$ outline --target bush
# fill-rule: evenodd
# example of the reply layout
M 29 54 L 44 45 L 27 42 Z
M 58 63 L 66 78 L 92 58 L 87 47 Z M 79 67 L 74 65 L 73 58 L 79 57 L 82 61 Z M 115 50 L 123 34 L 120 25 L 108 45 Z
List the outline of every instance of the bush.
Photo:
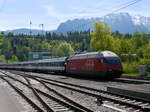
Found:
M 123 63 L 123 68 L 125 73 L 138 73 L 138 69 L 139 65 L 137 62 L 131 62 L 133 63 L 126 62 L 128 63 Z
M 55 51 L 56 55 L 56 56 L 61 57 L 69 56 L 74 54 L 74 50 L 71 45 L 71 44 L 66 42 L 62 42 L 58 45 L 57 46 Z
M 149 73 L 150 71 L 150 59 L 141 59 L 140 62 L 140 64 L 146 65 Z

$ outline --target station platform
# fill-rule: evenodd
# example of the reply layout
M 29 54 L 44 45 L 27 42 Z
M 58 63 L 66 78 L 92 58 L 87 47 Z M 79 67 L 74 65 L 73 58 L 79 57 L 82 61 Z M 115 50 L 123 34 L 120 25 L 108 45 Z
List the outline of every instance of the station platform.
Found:
M 8 90 L 1 85 L 0 86 L 0 112 L 21 112 L 22 109 L 21 104 L 19 104 L 15 98 L 16 97 L 14 97 L 11 95 L 10 95 Z
M 150 80 L 146 80 L 138 79 L 134 78 L 136 79 L 132 78 L 128 78 L 124 77 L 123 78 L 119 78 L 120 81 L 129 82 L 138 83 L 136 84 L 140 83 L 143 84 L 141 83 L 146 84 L 150 84 Z M 116 80 L 117 80 L 117 79 L 116 78 Z
M 131 96 L 140 98 L 147 99 L 150 101 L 150 85 L 146 84 L 148 85 L 145 84 L 144 85 L 140 85 L 140 87 L 137 85 L 132 85 L 126 86 L 128 85 L 124 86 L 123 85 L 113 86 L 109 86 L 107 87 L 107 91 L 115 93 L 124 94 Z

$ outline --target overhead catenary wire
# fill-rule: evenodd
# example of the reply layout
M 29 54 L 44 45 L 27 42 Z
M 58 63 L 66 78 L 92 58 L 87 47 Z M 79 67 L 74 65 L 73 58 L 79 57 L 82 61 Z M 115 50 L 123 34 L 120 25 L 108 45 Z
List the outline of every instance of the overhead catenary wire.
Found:
M 134 0 L 130 2 L 131 3 L 126 4 L 118 9 L 115 10 L 110 13 L 110 14 L 113 13 L 114 13 L 126 8 L 139 2 L 143 0 Z M 107 13 L 107 15 L 108 15 L 108 14 Z
M 104 8 L 104 10 L 112 10 L 115 8 L 116 8 L 120 9 L 119 8 L 126 6 L 125 5 L 133 4 L 131 3 L 139 1 L 137 0 L 133 0 L 131 1 L 132 0 L 128 1 L 122 3 L 122 0 L 120 4 L 120 2 L 116 5 L 108 8 Z M 99 9 L 101 8 L 97 8 L 95 9 Z M 115 9 L 116 11 L 117 9 Z M 106 13 L 106 15 L 107 15 L 107 14 Z

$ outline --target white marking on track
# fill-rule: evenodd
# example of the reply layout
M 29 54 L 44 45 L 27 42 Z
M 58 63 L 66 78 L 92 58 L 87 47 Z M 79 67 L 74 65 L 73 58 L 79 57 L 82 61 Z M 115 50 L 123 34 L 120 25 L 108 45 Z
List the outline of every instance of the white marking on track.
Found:
M 30 79 L 31 83 L 34 84 L 38 84 L 39 82 L 35 80 Z
M 113 106 L 105 104 L 102 105 L 105 107 L 110 108 L 119 112 L 128 112 L 125 110 L 123 110 Z

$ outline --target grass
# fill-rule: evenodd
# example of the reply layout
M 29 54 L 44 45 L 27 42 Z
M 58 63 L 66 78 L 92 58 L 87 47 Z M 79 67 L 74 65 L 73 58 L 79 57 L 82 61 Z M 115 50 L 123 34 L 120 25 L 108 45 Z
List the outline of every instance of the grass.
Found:
M 137 73 L 126 73 L 122 74 L 122 76 L 139 76 L 139 74 Z M 148 77 L 150 77 L 150 73 L 148 73 Z

